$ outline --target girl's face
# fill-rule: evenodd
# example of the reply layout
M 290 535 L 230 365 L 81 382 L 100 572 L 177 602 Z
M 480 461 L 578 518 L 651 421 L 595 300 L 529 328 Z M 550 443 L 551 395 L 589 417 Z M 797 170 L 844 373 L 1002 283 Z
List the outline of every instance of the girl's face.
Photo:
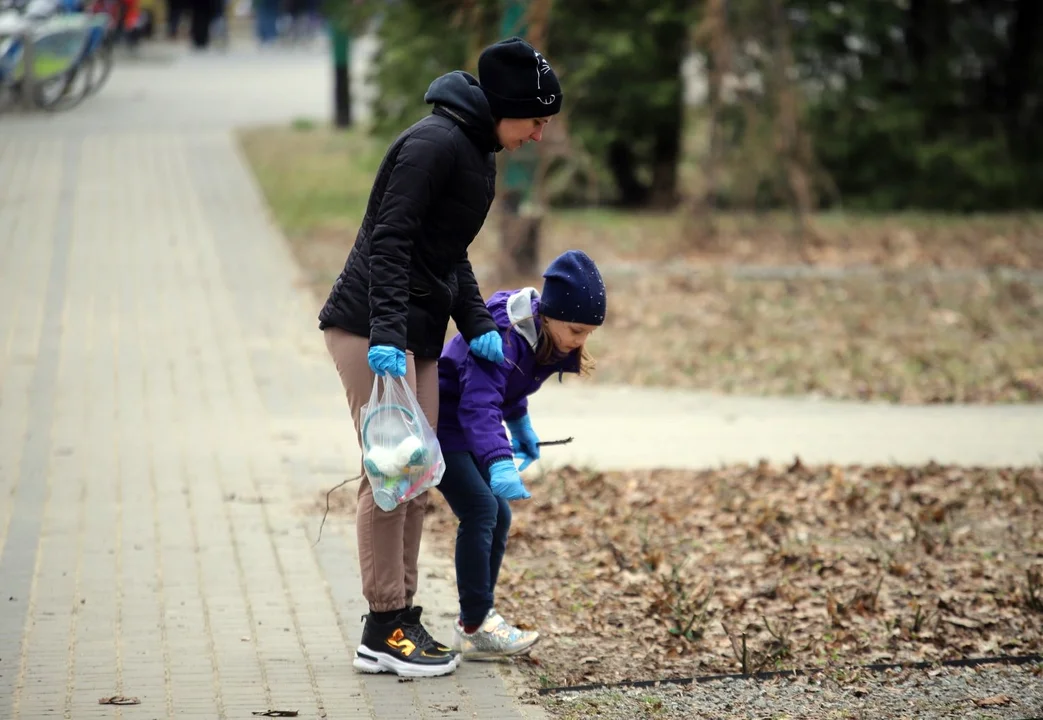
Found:
M 548 332 L 558 353 L 567 354 L 582 347 L 592 332 L 596 330 L 597 326 L 563 321 L 551 318 L 544 318 Z

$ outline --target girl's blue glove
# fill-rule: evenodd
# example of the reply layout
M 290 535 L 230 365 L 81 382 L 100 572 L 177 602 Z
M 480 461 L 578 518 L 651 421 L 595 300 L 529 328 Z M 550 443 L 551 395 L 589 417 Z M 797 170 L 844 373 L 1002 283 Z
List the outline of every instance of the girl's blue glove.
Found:
M 501 335 L 496 331 L 489 331 L 484 334 L 475 338 L 470 341 L 469 346 L 472 353 L 478 357 L 497 364 L 504 363 L 503 346 Z
M 540 457 L 539 440 L 532 427 L 529 415 L 527 414 L 519 418 L 506 423 L 511 435 L 511 442 L 515 457 L 524 460 L 518 468 L 519 472 L 525 470 L 529 465 Z
M 389 373 L 392 377 L 404 377 L 406 373 L 406 354 L 400 349 L 390 345 L 378 345 L 370 348 L 368 352 L 368 363 L 371 370 L 375 375 L 382 376 Z
M 531 495 L 526 488 L 520 475 L 512 460 L 499 460 L 489 465 L 490 485 L 494 495 L 509 501 L 523 499 L 529 499 Z

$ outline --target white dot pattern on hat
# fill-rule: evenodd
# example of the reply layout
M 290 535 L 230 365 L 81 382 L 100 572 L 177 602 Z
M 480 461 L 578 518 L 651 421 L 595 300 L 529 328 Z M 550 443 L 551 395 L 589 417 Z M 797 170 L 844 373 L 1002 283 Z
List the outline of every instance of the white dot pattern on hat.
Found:
M 543 298 L 545 310 L 553 317 L 569 321 L 600 325 L 604 322 L 606 293 L 603 281 L 592 259 L 582 251 L 570 250 L 562 254 L 550 264 L 544 274 L 546 279 Z

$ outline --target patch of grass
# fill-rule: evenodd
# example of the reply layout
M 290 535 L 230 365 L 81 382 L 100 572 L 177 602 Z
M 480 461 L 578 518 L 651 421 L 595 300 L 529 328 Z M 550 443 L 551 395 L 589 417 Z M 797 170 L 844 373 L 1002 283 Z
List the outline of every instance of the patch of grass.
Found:
M 296 118 L 291 125 L 292 129 L 299 132 L 305 132 L 315 130 L 318 126 L 315 120 L 308 118 Z
M 291 239 L 301 240 L 320 228 L 331 227 L 354 233 L 363 216 L 373 180 L 384 151 L 368 137 L 354 131 L 340 132 L 298 121 L 290 128 L 259 128 L 240 131 L 240 142 L 276 220 Z

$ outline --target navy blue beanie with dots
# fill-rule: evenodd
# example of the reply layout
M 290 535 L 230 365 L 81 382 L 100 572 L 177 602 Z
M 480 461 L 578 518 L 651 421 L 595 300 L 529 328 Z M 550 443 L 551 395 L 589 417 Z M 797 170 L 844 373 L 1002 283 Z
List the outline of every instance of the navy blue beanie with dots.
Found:
M 594 261 L 582 251 L 570 249 L 552 261 L 544 273 L 544 284 L 540 299 L 540 311 L 544 316 L 563 321 L 598 326 L 604 323 L 606 308 L 606 294 L 603 279 Z

